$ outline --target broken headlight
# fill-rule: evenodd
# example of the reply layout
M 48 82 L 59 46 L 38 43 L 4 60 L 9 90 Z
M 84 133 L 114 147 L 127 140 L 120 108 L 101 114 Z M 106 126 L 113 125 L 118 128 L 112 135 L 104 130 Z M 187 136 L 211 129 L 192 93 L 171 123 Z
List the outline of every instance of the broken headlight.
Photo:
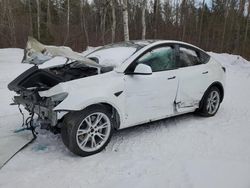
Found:
M 58 104 L 65 99 L 68 95 L 68 93 L 64 92 L 63 93 L 57 94 L 50 97 L 51 101 L 54 102 Z

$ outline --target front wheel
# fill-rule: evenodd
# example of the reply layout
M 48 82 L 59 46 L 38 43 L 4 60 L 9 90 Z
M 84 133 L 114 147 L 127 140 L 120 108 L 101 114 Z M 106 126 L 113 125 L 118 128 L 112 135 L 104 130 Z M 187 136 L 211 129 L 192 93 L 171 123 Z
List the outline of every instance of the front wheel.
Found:
M 89 107 L 82 111 L 69 114 L 69 117 L 65 118 L 62 129 L 62 139 L 64 143 L 68 148 L 72 152 L 78 155 L 82 156 L 86 156 L 94 154 L 99 152 L 104 149 L 110 140 L 111 136 L 113 132 L 113 120 L 110 113 L 104 106 L 100 105 L 96 105 Z
M 208 117 L 213 116 L 216 114 L 220 106 L 221 98 L 220 92 L 218 88 L 213 86 L 206 92 L 201 102 L 201 107 L 199 111 L 201 115 Z

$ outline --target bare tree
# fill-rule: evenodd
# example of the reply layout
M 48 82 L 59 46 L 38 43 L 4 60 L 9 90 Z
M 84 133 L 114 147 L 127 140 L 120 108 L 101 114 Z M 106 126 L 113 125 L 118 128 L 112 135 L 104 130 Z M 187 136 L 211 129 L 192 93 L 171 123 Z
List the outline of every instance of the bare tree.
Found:
M 179 0 L 174 0 L 174 6 L 173 4 L 175 12 L 174 17 L 174 21 L 175 29 L 177 29 L 175 36 L 178 37 L 179 35 L 179 28 L 178 30 L 179 24 Z
M 29 25 L 30 28 L 29 29 L 30 33 L 29 34 L 33 35 L 33 28 L 32 15 L 31 4 L 30 0 L 28 0 L 28 4 L 29 16 L 29 23 L 30 27 Z
M 248 10 L 246 20 L 246 24 L 244 38 L 244 48 L 246 45 L 248 36 L 248 32 L 250 19 L 250 0 L 248 0 Z
M 123 22 L 124 38 L 125 41 L 129 41 L 129 30 L 128 26 L 129 28 L 128 23 L 128 5 L 127 7 L 128 0 L 120 0 L 120 3 L 122 6 Z
M 115 6 L 115 0 L 111 0 L 110 3 L 112 11 L 112 19 L 111 34 L 111 42 L 114 43 L 115 39 L 116 25 L 116 21 Z
M 146 26 L 145 13 L 147 4 L 147 0 L 143 0 L 142 3 L 142 40 L 145 40 L 146 32 Z
M 81 28 L 81 32 L 84 33 L 86 41 L 86 46 L 90 45 L 89 44 L 89 38 L 87 26 L 85 19 L 84 13 L 83 10 L 85 4 L 85 0 L 80 0 L 80 18 Z
M 46 22 L 47 28 L 47 32 L 49 32 L 50 28 L 51 20 L 50 7 L 50 0 L 47 0 L 47 24 Z
M 106 24 L 107 8 L 107 7 L 109 3 L 107 0 L 104 0 L 101 7 L 101 13 L 100 11 L 101 19 L 100 21 L 101 35 L 103 45 L 105 44 L 105 40 Z
M 221 48 L 220 46 L 221 52 L 224 46 L 224 43 L 226 31 L 227 24 L 229 11 L 229 1 L 227 0 L 225 0 L 225 15 L 224 16 L 225 18 L 223 26 L 223 30 L 221 42 Z
M 154 0 L 154 5 L 153 10 L 154 8 L 154 12 L 153 15 L 154 13 L 153 22 L 154 22 L 153 25 L 154 25 L 153 32 L 153 38 L 156 38 L 157 36 L 157 29 L 158 23 L 157 22 L 158 18 L 157 20 L 158 14 L 158 12 L 159 0 Z
M 37 10 L 37 37 L 39 41 L 40 39 L 40 10 L 41 12 L 40 7 L 40 0 L 36 0 Z
M 237 31 L 235 43 L 235 47 L 234 52 L 238 53 L 241 52 L 240 45 L 240 35 L 241 29 L 242 17 L 244 13 L 245 4 L 245 0 L 240 0 L 239 5 L 238 15 L 237 24 Z
M 69 27 L 70 21 L 70 2 L 71 1 L 67 0 L 67 29 L 66 36 L 64 42 L 64 46 L 66 44 L 69 37 L 69 29 L 70 25 Z
M 176 26 L 178 26 L 179 20 L 179 0 L 174 0 L 175 12 L 175 22 Z
M 8 9 L 7 12 L 8 10 L 7 16 L 8 20 L 7 18 L 8 21 L 7 22 L 9 26 L 9 28 L 11 39 L 12 45 L 15 46 L 16 44 L 16 34 L 14 18 L 12 10 L 12 7 L 9 0 L 7 0 L 7 5 Z
M 181 8 L 180 12 L 181 10 L 180 24 L 182 27 L 182 35 L 181 40 L 184 40 L 185 39 L 186 31 L 186 21 L 188 16 L 187 13 L 188 9 L 187 11 L 188 7 L 187 6 L 187 0 L 183 0 L 181 4 L 181 5 L 180 9 Z
M 202 7 L 202 9 L 200 21 L 199 33 L 198 44 L 201 45 L 201 39 L 202 31 L 203 21 L 205 6 L 205 0 L 203 0 Z
M 0 37 L 1 35 L 0 40 L 0 42 L 5 39 L 6 41 L 7 39 L 8 45 L 11 45 L 12 41 L 11 43 L 10 37 L 9 37 L 4 33 L 5 29 L 7 26 L 6 21 L 7 9 L 8 9 L 6 0 L 2 0 L 1 2 L 0 0 Z

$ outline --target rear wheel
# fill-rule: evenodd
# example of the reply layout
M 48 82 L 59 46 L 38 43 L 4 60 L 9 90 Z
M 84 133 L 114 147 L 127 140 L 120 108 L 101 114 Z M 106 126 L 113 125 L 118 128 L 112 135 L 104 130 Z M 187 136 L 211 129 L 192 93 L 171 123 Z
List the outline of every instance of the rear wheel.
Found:
M 201 102 L 201 106 L 199 110 L 199 113 L 202 115 L 207 117 L 214 116 L 217 112 L 220 106 L 221 98 L 220 92 L 218 88 L 214 86 L 213 86 L 206 92 Z
M 62 128 L 62 137 L 63 143 L 67 146 L 70 151 L 78 155 L 82 156 L 86 156 L 94 154 L 99 152 L 104 149 L 110 140 L 111 136 L 113 132 L 114 123 L 110 113 L 104 106 L 100 105 L 96 105 L 89 107 L 82 111 L 69 114 L 69 117 L 66 117 Z

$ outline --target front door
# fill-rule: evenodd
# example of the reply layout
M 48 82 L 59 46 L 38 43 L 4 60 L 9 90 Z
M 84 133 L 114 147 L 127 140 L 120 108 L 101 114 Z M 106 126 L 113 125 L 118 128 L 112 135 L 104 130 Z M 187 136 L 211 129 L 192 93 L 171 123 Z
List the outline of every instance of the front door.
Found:
M 130 126 L 154 120 L 160 119 L 173 114 L 174 112 L 174 103 L 177 91 L 178 84 L 178 80 L 177 73 L 175 67 L 175 56 L 174 49 L 169 46 L 165 46 L 152 49 L 140 57 L 136 62 L 136 64 L 145 64 L 151 67 L 153 72 L 151 75 L 125 75 L 125 126 Z

